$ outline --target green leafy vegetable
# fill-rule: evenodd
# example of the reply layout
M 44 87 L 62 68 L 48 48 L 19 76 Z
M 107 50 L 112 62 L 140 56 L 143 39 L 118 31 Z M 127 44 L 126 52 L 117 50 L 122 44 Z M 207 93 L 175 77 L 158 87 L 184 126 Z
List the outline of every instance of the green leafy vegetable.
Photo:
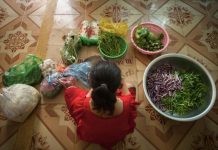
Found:
M 135 41 L 137 45 L 141 48 L 146 50 L 153 51 L 158 50 L 164 47 L 162 43 L 161 42 L 161 41 L 162 40 L 164 36 L 161 32 L 159 35 L 155 35 L 154 33 L 149 31 L 147 28 L 143 27 L 139 27 L 136 29 L 135 36 Z
M 175 113 L 181 115 L 187 114 L 189 112 L 199 107 L 204 103 L 204 99 L 206 94 L 208 90 L 207 86 L 204 84 L 200 77 L 200 75 L 192 73 L 187 73 L 181 72 L 183 73 L 179 73 L 180 78 L 181 76 L 182 82 L 182 89 L 177 91 L 176 92 L 174 96 L 169 97 L 164 97 L 162 101 L 164 105 L 167 109 L 170 112 L 174 114 Z
M 121 49 L 121 45 L 120 38 L 122 38 L 113 33 L 109 32 L 102 32 L 99 36 L 99 45 L 103 53 L 109 56 L 114 56 L 118 55 L 122 53 Z

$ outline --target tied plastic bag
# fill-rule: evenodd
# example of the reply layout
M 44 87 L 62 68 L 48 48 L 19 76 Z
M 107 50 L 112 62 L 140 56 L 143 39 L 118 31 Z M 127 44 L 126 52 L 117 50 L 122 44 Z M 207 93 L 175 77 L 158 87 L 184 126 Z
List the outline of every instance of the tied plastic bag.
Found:
M 0 94 L 0 104 L 3 114 L 10 120 L 12 120 L 18 122 L 23 122 L 30 114 L 36 106 L 38 102 L 40 99 L 40 95 L 38 91 L 33 87 L 28 85 L 22 84 L 15 84 L 13 85 L 2 89 L 2 94 Z
M 42 74 L 44 78 L 48 76 L 53 73 L 57 72 L 56 69 L 56 64 L 53 60 L 49 59 L 47 59 L 43 61 L 43 63 L 39 65 L 40 68 L 42 72 Z
M 77 81 L 76 78 L 75 78 L 71 76 L 66 76 L 68 77 L 63 77 L 59 78 L 59 83 L 62 84 L 63 87 L 67 88 L 71 86 L 75 86 Z
M 82 62 L 84 63 L 77 64 L 73 64 L 67 67 L 64 71 L 62 75 L 63 75 L 63 77 L 71 76 L 74 77 L 83 84 L 87 87 L 89 87 L 88 78 L 89 73 L 91 69 L 92 65 L 90 62 Z
M 64 64 L 68 65 L 72 64 L 76 62 L 78 58 L 78 54 L 77 56 L 78 51 L 82 48 L 82 43 L 79 36 L 75 34 L 72 32 L 70 32 L 67 37 L 65 41 L 63 49 L 61 49 L 60 53 L 63 61 L 64 63 Z
M 51 98 L 55 96 L 60 92 L 62 88 L 62 84 L 60 83 L 59 82 L 59 78 L 63 77 L 62 76 L 62 74 L 58 72 L 56 72 L 54 73 L 49 75 L 45 78 L 43 80 L 40 85 L 40 91 L 42 94 L 44 96 L 48 98 Z
M 92 21 L 90 22 L 86 20 L 84 20 L 81 25 L 80 30 L 80 38 L 83 44 L 86 45 L 97 45 L 98 43 L 98 37 L 99 27 L 97 22 L 96 21 Z
M 6 86 L 10 86 L 10 85 L 19 83 L 31 85 L 39 83 L 41 81 L 42 77 L 41 71 L 39 65 L 40 64 L 42 63 L 42 60 L 39 58 L 33 55 L 29 54 L 30 55 L 27 55 L 22 63 L 14 66 L 9 69 L 9 70 L 4 73 L 3 78 L 3 84 Z

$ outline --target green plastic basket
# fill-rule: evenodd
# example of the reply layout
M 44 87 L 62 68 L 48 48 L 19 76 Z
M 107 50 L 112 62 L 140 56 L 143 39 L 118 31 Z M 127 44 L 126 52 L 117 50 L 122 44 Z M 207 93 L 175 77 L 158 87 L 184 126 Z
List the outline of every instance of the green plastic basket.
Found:
M 105 54 L 101 47 L 101 44 L 99 44 L 98 48 L 100 53 L 103 58 L 104 59 L 109 60 L 109 59 L 113 60 L 117 60 L 123 58 L 125 55 L 127 51 L 128 47 L 126 42 L 122 37 L 118 36 L 120 42 L 121 52 L 120 54 L 114 56 L 110 56 Z

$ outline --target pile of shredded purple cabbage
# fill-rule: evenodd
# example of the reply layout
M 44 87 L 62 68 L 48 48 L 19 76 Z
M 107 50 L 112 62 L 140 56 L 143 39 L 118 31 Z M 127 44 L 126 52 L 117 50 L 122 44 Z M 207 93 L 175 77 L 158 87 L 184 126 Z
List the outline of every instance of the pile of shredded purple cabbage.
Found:
M 159 66 L 154 70 L 148 74 L 147 81 L 146 86 L 147 84 L 147 90 L 148 94 L 153 102 L 157 107 L 163 111 L 167 111 L 166 110 L 161 101 L 165 96 L 172 96 L 174 95 L 176 90 L 180 90 L 182 87 L 182 81 L 179 77 L 177 73 L 175 73 L 175 69 L 172 65 L 168 64 L 164 64 L 160 66 Z

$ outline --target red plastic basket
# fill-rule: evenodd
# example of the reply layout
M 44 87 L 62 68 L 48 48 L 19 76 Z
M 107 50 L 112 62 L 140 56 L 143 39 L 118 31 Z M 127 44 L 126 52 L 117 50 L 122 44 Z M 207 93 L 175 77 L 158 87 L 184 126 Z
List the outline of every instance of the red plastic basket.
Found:
M 131 41 L 134 47 L 140 52 L 144 54 L 151 55 L 153 55 L 158 54 L 162 52 L 166 49 L 168 45 L 170 40 L 169 37 L 169 36 L 166 30 L 162 27 L 156 24 L 149 22 L 145 22 L 140 24 L 132 28 L 131 33 Z M 151 51 L 144 49 L 141 48 L 137 46 L 134 40 L 135 30 L 136 32 L 136 29 L 140 26 L 145 27 L 149 29 L 151 32 L 159 34 L 161 33 L 165 36 L 164 37 L 161 42 L 164 46 L 163 48 L 155 51 Z

